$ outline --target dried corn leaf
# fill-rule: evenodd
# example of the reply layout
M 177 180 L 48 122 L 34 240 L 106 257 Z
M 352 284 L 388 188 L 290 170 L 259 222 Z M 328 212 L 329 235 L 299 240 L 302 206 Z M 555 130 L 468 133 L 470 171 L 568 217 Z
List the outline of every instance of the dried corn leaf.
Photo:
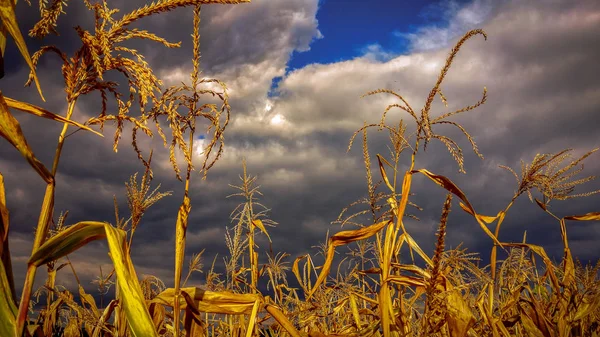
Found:
M 180 288 L 182 293 L 186 293 L 190 297 L 196 301 L 196 310 L 207 313 L 230 314 L 251 314 L 254 304 L 258 300 L 258 296 L 253 294 L 238 294 L 224 291 L 222 292 L 214 292 L 195 287 Z M 175 290 L 173 287 L 166 289 L 153 299 L 152 302 L 173 307 Z M 181 309 L 186 309 L 188 304 L 183 296 L 179 300 Z
M 446 320 L 450 332 L 450 336 L 467 336 L 468 330 L 472 327 L 476 320 L 469 306 L 463 298 L 459 290 L 456 289 L 449 292 L 445 301 L 447 310 L 446 313 Z
M 272 242 L 270 237 L 263 223 L 260 219 L 256 219 L 252 221 L 252 223 L 254 226 L 259 228 L 267 237 L 270 242 Z
M 7 275 L 5 270 L 4 265 L 0 259 L 0 336 L 10 336 L 14 335 L 15 330 L 16 326 L 16 320 L 17 308 L 13 300 Z
M 107 305 L 102 314 L 92 334 L 92 337 L 100 337 L 102 332 L 102 327 L 112 315 L 113 312 L 118 303 L 119 302 L 115 300 L 111 300 L 111 302 Z
M 524 329 L 530 337 L 545 337 L 545 336 L 542 331 L 538 328 L 532 319 L 522 308 L 521 311 L 521 316 L 520 314 L 521 322 L 522 324 Z
M 40 107 L 24 102 L 15 100 L 8 97 L 4 97 L 7 105 L 11 108 L 15 109 L 35 115 L 41 117 L 53 120 L 58 122 L 67 123 L 79 128 L 89 131 L 101 137 L 105 137 L 102 134 L 92 129 L 88 126 L 79 123 L 65 118 L 59 115 L 53 113 Z
M 564 263 L 562 284 L 567 287 L 575 287 L 575 268 L 571 252 L 568 246 L 568 243 L 566 231 L 566 225 L 565 220 L 584 221 L 596 221 L 600 220 L 600 212 L 591 212 L 583 215 L 579 215 L 569 216 L 564 217 L 560 220 L 561 230 L 561 234 L 563 239 L 564 249 L 564 257 L 563 259 Z
M 600 212 L 591 212 L 583 215 L 579 215 L 569 216 L 564 217 L 565 220 L 587 221 L 596 221 L 600 220 Z
M 464 211 L 472 215 L 473 216 L 478 216 L 482 221 L 488 224 L 492 223 L 502 215 L 503 218 L 504 212 L 500 211 L 497 216 L 487 216 L 478 214 L 476 215 L 473 212 L 470 208 L 461 202 L 460 201 L 459 205 Z
M 387 176 L 383 163 L 387 164 L 388 166 L 392 167 L 386 159 L 381 156 L 382 155 L 377 154 L 378 164 L 380 172 L 381 175 L 386 185 L 390 190 L 392 193 L 396 193 L 394 188 L 391 184 Z
M 260 301 L 258 299 L 254 304 L 253 308 L 248 321 L 248 326 L 246 332 L 246 337 L 252 337 L 254 334 L 254 328 L 256 324 Z
M 350 292 L 349 295 L 349 300 L 350 304 L 351 312 L 353 316 L 355 325 L 356 325 L 357 329 L 361 329 L 361 325 L 359 311 L 358 307 L 354 293 Z
M 183 196 L 185 197 L 180 207 L 178 213 L 176 225 L 176 242 L 175 265 L 175 279 L 176 284 L 180 284 L 181 272 L 181 268 L 182 268 L 185 255 L 185 246 L 186 234 L 188 223 L 188 217 L 191 210 L 191 206 L 190 199 L 187 194 Z
M 425 287 L 426 285 L 423 279 L 416 278 L 416 277 L 401 275 L 392 275 L 387 278 L 388 283 L 389 282 L 394 283 L 401 285 L 406 286 Z
M 34 155 L 25 138 L 18 122 L 9 111 L 8 106 L 1 92 L 0 93 L 0 135 L 9 141 L 25 158 L 47 183 L 51 183 L 53 180 L 52 174 L 47 169 Z
M 292 271 L 294 275 L 295 275 L 298 282 L 303 288 L 305 292 L 307 292 L 311 289 L 307 289 L 308 284 L 308 280 L 304 280 L 301 275 L 299 269 L 299 262 L 303 259 L 307 258 L 307 264 L 311 265 L 310 264 L 309 254 L 305 254 L 305 255 L 299 256 L 294 260 L 292 267 Z
M 594 292 L 588 292 L 584 294 L 584 295 L 581 301 L 578 306 L 574 318 L 573 316 L 573 321 L 575 322 L 582 319 L 586 317 L 597 310 L 600 306 L 600 295 Z
M 329 238 L 327 256 L 324 264 L 315 284 L 309 292 L 307 297 L 310 299 L 318 287 L 320 285 L 324 282 L 328 275 L 333 261 L 336 246 L 346 245 L 353 242 L 369 238 L 377 233 L 386 226 L 392 222 L 389 221 L 382 221 L 384 222 L 377 223 L 367 227 L 363 227 L 356 230 L 342 231 Z
M 12 263 L 10 255 L 8 235 L 9 231 L 9 212 L 6 206 L 6 198 L 4 186 L 4 180 L 2 174 L 0 174 L 0 259 L 3 264 L 2 270 L 7 279 L 8 285 L 8 289 L 11 295 L 11 299 L 16 302 L 15 288 L 12 269 Z
M 18 25 L 15 13 L 15 5 L 16 1 L 12 0 L 0 0 L 0 17 L 2 21 L 4 29 L 12 36 L 18 48 L 29 67 L 33 75 L 36 86 L 41 98 L 45 101 L 41 89 L 32 61 L 25 42 Z M 2 39 L 0 42 L 2 45 L 2 57 L 4 54 L 4 50 L 6 41 L 5 34 L 2 34 Z
M 402 234 L 400 238 L 401 242 L 406 241 L 411 250 L 414 249 L 417 253 L 429 266 L 433 266 L 433 262 L 432 261 L 429 257 L 420 247 L 412 237 L 406 232 Z
M 294 326 L 282 312 L 279 308 L 274 305 L 266 304 L 265 307 L 266 311 L 289 333 L 293 337 L 301 337 L 300 333 L 296 330 Z
M 113 262 L 118 281 L 117 285 L 119 292 L 122 307 L 125 311 L 132 334 L 136 337 L 146 337 L 158 336 L 151 317 L 145 304 L 145 300 L 136 274 L 130 258 L 127 252 L 126 243 L 126 233 L 122 230 L 113 227 L 106 223 L 105 227 L 107 239 L 110 251 L 110 256 Z
M 84 289 L 80 284 L 79 287 L 79 293 L 82 304 L 85 307 L 86 302 L 93 314 L 96 319 L 100 318 L 100 313 L 98 309 L 95 301 L 93 296 L 89 294 L 86 293 Z
M 488 217 L 482 216 L 476 213 L 473 207 L 463 192 L 449 179 L 443 176 L 434 174 L 425 169 L 420 169 L 418 170 L 414 170 L 410 173 L 414 173 L 418 172 L 423 174 L 442 187 L 448 191 L 454 194 L 461 199 L 464 203 L 468 210 L 467 212 L 475 217 L 480 226 L 484 231 L 497 245 L 502 246 L 502 245 L 485 224 L 486 222 L 489 223 L 492 221 L 492 217 Z
M 549 275 L 550 279 L 555 291 L 560 292 L 560 288 L 558 280 L 553 270 L 553 265 L 551 260 L 546 253 L 543 247 L 536 245 L 524 243 L 503 243 L 503 245 L 510 247 L 515 247 L 528 248 L 534 252 L 542 258 L 547 269 L 546 273 Z

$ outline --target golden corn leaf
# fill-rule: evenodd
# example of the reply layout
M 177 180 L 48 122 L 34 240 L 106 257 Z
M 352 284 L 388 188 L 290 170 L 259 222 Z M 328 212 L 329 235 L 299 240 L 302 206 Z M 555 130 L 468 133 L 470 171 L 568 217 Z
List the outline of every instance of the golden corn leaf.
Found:
M 7 240 L 8 236 L 8 230 L 9 224 L 8 220 L 9 214 L 8 210 L 6 206 L 6 198 L 4 184 L 4 179 L 2 174 L 0 172 L 0 255 L 3 250 L 3 243 Z
M 23 156 L 48 184 L 53 181 L 52 174 L 47 169 L 34 155 L 25 138 L 18 122 L 9 111 L 8 106 L 1 92 L 0 93 L 0 136 L 8 140 Z
M 188 217 L 192 207 L 186 190 L 183 201 L 179 208 L 176 222 L 175 245 L 175 275 L 174 279 L 175 287 L 178 291 L 180 286 L 182 269 L 185 253 L 186 234 L 188 223 Z M 175 302 L 173 322 L 180 322 L 180 309 L 179 305 L 181 298 L 179 293 L 177 290 L 175 294 L 179 300 Z M 177 323 L 174 327 L 176 332 L 175 335 L 178 336 L 179 327 Z
M 271 242 L 270 236 L 269 235 L 263 223 L 260 219 L 256 219 L 252 221 L 252 223 L 254 226 L 259 228 L 267 237 L 270 242 Z
M 464 193 L 449 179 L 443 176 L 434 174 L 425 169 L 421 169 L 417 170 L 414 170 L 410 173 L 422 173 L 436 183 L 448 191 L 454 194 L 461 199 L 464 203 L 468 210 L 467 212 L 475 217 L 480 226 L 489 237 L 498 245 L 502 247 L 502 245 L 494 235 L 487 227 L 485 223 L 492 219 L 492 217 L 485 217 L 478 214 L 476 212 Z
M 354 293 L 350 292 L 349 295 L 349 300 L 352 314 L 354 319 L 354 323 L 355 323 L 357 328 L 359 329 L 361 328 L 361 324 L 358 306 L 356 300 Z
M 166 313 L 164 306 L 153 302 L 149 304 L 149 310 L 151 317 L 152 317 L 155 328 L 158 332 L 160 327 L 164 320 Z
M 446 319 L 450 332 L 450 336 L 467 336 L 468 330 L 472 327 L 476 320 L 468 304 L 467 304 L 458 290 L 451 290 L 446 298 L 446 304 L 447 310 L 446 315 Z
M 105 227 L 108 244 L 110 251 L 110 256 L 113 262 L 118 281 L 117 285 L 122 302 L 122 306 L 126 314 L 127 318 L 132 334 L 136 337 L 158 337 L 151 317 L 146 306 L 144 297 L 134 268 L 126 247 L 126 233 L 122 230 L 113 227 L 107 223 Z
M 303 288 L 307 286 L 305 280 L 303 280 L 299 270 L 299 261 L 305 258 L 308 258 L 307 254 L 304 255 L 300 256 L 295 259 L 292 266 L 292 270 L 293 274 L 297 277 L 298 282 Z M 309 261 L 308 259 L 306 260 Z
M 533 337 L 545 337 L 545 336 L 541 330 L 537 327 L 533 320 L 529 317 L 527 313 L 522 310 L 522 312 L 520 316 L 521 322 L 525 331 L 527 332 L 528 336 Z
M 404 215 L 407 206 L 410 189 L 412 182 L 412 172 L 407 171 L 403 177 L 402 188 L 402 194 L 398 208 L 397 212 L 403 232 L 407 232 L 406 231 L 401 220 Z
M 90 221 L 84 221 L 71 226 L 49 239 L 33 253 L 28 262 L 30 265 L 39 266 L 60 258 L 75 251 L 89 242 L 106 237 L 105 231 L 106 223 Z
M 86 293 L 84 289 L 80 284 L 79 286 L 79 291 L 80 299 L 83 305 L 87 304 L 87 305 L 91 310 L 93 314 L 96 319 L 100 317 L 100 313 L 98 309 L 95 301 L 93 296 L 89 294 Z
M 563 261 L 564 261 L 563 268 L 563 275 L 562 282 L 563 286 L 570 288 L 576 287 L 575 282 L 575 268 L 573 258 L 569 247 L 568 246 L 568 241 L 566 231 L 566 226 L 564 218 L 560 220 L 560 225 L 564 248 L 564 252 Z
M 477 214 L 477 215 L 472 212 L 474 211 L 460 201 L 459 205 L 464 211 L 472 215 L 473 216 L 477 216 L 484 222 L 488 224 L 490 224 L 494 222 L 499 217 L 505 213 L 502 211 L 500 211 L 497 216 L 488 216 Z
M 587 316 L 600 306 L 600 296 L 593 296 L 587 292 L 583 297 L 582 301 L 578 307 L 573 321 L 579 320 Z M 568 281 L 574 282 L 574 267 L 571 255 L 568 247 L 565 251 L 565 255 L 566 260 L 563 280 L 563 284 L 568 285 Z M 586 221 L 596 221 L 600 220 L 600 212 L 591 212 L 583 215 L 566 216 L 561 219 L 561 229 L 565 228 L 564 222 L 565 220 Z M 567 275 L 570 277 L 567 279 Z
M 564 286 L 569 287 L 574 286 L 575 280 L 575 268 L 571 252 L 568 246 L 568 243 L 566 231 L 566 225 L 565 220 L 586 221 L 595 221 L 600 220 L 600 212 L 591 212 L 583 215 L 579 215 L 569 216 L 564 217 L 560 220 L 561 230 L 561 234 L 563 239 L 564 251 L 564 255 L 563 259 L 565 263 L 563 267 L 563 277 L 562 282 Z
M 569 216 L 564 217 L 565 220 L 569 220 L 586 221 L 596 221 L 600 220 L 600 212 L 591 212 L 583 215 L 579 215 Z
M 179 209 L 176 224 L 176 243 L 175 266 L 175 281 L 178 285 L 180 283 L 181 273 L 181 269 L 183 264 L 185 252 L 185 246 L 186 234 L 188 223 L 188 217 L 191 210 L 191 206 L 190 199 L 186 194 L 182 203 Z
M 0 172 L 0 259 L 3 264 L 2 271 L 7 279 L 8 288 L 7 288 L 11 295 L 10 299 L 12 299 L 16 305 L 16 298 L 12 268 L 12 264 L 10 254 L 8 237 L 9 229 L 9 212 L 6 206 L 6 198 L 4 186 L 4 180 L 2 175 Z
M 0 336 L 10 336 L 14 335 L 16 326 L 16 320 L 17 308 L 13 300 L 7 275 L 5 271 L 4 265 L 0 259 Z
M 119 302 L 115 300 L 111 300 L 111 302 L 107 305 L 99 319 L 98 323 L 94 328 L 92 335 L 92 337 L 100 337 L 102 332 L 102 328 L 103 326 L 111 316 L 114 310 L 118 303 Z
M 274 305 L 270 304 L 266 304 L 265 307 L 266 311 L 289 333 L 293 337 L 301 337 L 300 333 L 296 330 L 294 326 L 282 312 L 279 308 Z
M 377 154 L 378 164 L 380 172 L 381 175 L 386 185 L 390 190 L 393 194 L 395 191 L 394 187 L 391 184 L 387 176 L 383 163 L 387 164 L 388 166 L 392 167 L 388 161 L 384 158 L 381 155 Z
M 581 301 L 578 306 L 574 317 L 573 322 L 580 320 L 586 317 L 597 310 L 600 306 L 600 295 L 593 292 L 585 293 Z
M 64 329 L 64 336 L 67 337 L 80 337 L 81 335 L 80 326 L 79 328 L 78 320 L 71 318 L 67 320 L 67 324 L 65 328 Z
M 391 267 L 396 268 L 400 270 L 404 270 L 419 275 L 424 278 L 429 279 L 427 278 L 431 278 L 431 274 L 428 271 L 421 268 L 415 265 L 405 264 L 391 263 Z
M 257 295 L 253 294 L 238 294 L 224 291 L 220 292 L 207 291 L 196 287 L 187 287 L 180 289 L 182 293 L 186 293 L 190 297 L 196 301 L 196 307 L 198 311 L 209 313 L 228 314 L 251 314 L 255 303 L 259 299 Z M 152 302 L 173 307 L 174 303 L 175 288 L 168 288 L 155 297 Z M 186 309 L 188 304 L 183 295 L 179 300 L 181 309 Z
M 391 223 L 390 221 L 383 221 L 367 227 L 363 227 L 356 230 L 342 231 L 329 238 L 328 249 L 325 262 L 319 275 L 314 285 L 308 294 L 308 299 L 310 299 L 318 287 L 320 285 L 324 282 L 328 275 L 333 262 L 336 246 L 346 245 L 353 242 L 369 238 L 377 233 L 387 225 Z
M 387 281 L 393 283 L 406 286 L 425 287 L 426 285 L 423 279 L 416 278 L 416 277 L 401 275 L 391 275 L 393 276 L 388 276 Z
M 513 247 L 529 248 L 531 250 L 541 257 L 545 264 L 547 269 L 547 273 L 550 277 L 550 279 L 555 291 L 560 292 L 560 288 L 558 280 L 553 270 L 553 265 L 551 260 L 545 251 L 543 247 L 536 245 L 524 243 L 503 243 L 504 246 Z
M 115 269 L 121 302 L 121 306 L 125 313 L 132 333 L 135 337 L 158 336 L 148 311 L 138 279 L 126 248 L 126 233 L 122 230 L 113 227 L 107 223 L 88 221 L 78 223 L 55 235 L 38 248 L 30 258 L 28 263 L 32 266 L 39 266 L 64 256 L 92 241 L 106 237 L 108 244 L 111 258 Z
M 59 115 L 53 113 L 40 107 L 24 102 L 12 99 L 8 97 L 4 97 L 6 103 L 8 107 L 32 114 L 41 117 L 53 120 L 58 122 L 67 123 L 77 127 L 93 133 L 101 137 L 105 137 L 102 134 L 92 129 L 88 126 L 79 123 L 65 118 Z
M 259 308 L 259 303 L 261 302 L 257 299 L 254 304 L 249 318 L 247 330 L 246 328 L 246 337 L 252 337 L 254 334 L 254 327 L 256 326 L 256 322 Z
M 418 254 L 429 266 L 433 266 L 433 263 L 429 256 L 425 253 L 411 236 L 406 232 L 401 235 L 401 240 L 406 241 L 410 248 L 415 250 Z
M 18 25 L 15 13 L 15 0 L 0 0 L 0 17 L 2 21 L 4 29 L 12 36 L 18 48 L 29 67 L 33 75 L 36 86 L 41 98 L 45 101 L 41 89 L 32 61 L 25 42 Z M 2 55 L 3 57 L 6 41 L 6 37 L 4 33 L 0 42 L 2 50 Z

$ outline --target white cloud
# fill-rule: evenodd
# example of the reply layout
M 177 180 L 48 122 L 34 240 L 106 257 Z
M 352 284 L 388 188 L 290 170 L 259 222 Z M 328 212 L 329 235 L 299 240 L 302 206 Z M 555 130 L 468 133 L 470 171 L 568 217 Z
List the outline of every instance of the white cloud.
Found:
M 422 51 L 435 50 L 446 47 L 450 44 L 452 40 L 469 30 L 481 26 L 491 14 L 495 7 L 505 0 L 475 0 L 463 6 L 454 1 L 447 1 L 435 3 L 426 9 L 424 15 L 439 15 L 444 19 L 442 23 L 421 26 L 414 32 L 409 33 L 397 31 L 395 35 L 401 38 L 406 38 L 410 42 L 412 51 Z

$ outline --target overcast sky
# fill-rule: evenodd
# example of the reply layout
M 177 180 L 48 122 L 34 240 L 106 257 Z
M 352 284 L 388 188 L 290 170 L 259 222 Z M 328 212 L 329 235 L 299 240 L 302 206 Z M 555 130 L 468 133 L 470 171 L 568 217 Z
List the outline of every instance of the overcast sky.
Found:
M 203 6 L 201 30 L 201 66 L 204 76 L 219 78 L 228 84 L 233 118 L 225 133 L 225 153 L 204 181 L 194 174 L 191 186 L 192 209 L 188 226 L 187 256 L 205 249 L 204 262 L 209 266 L 217 253 L 219 265 L 227 251 L 224 238 L 231 210 L 242 200 L 226 197 L 236 191 L 227 184 L 238 184 L 242 157 L 246 158 L 249 173 L 257 176 L 270 217 L 280 225 L 269 229 L 274 251 L 291 253 L 290 262 L 298 255 L 318 252 L 314 247 L 341 228 L 331 223 L 345 206 L 366 195 L 366 182 L 360 145 L 345 153 L 351 134 L 365 122 L 377 123 L 385 106 L 394 101 L 388 96 L 359 97 L 367 91 L 383 88 L 401 93 L 414 108 L 420 110 L 451 47 L 468 30 L 481 27 L 488 35 L 487 42 L 479 35 L 465 43 L 442 86 L 450 107 L 435 102 L 431 115 L 436 116 L 478 101 L 485 85 L 489 98 L 484 106 L 451 119 L 462 124 L 474 138 L 485 160 L 478 159 L 459 130 L 441 127 L 436 131 L 457 140 L 464 150 L 466 175 L 459 172 L 456 164 L 441 142 L 434 142 L 417 159 L 416 167 L 449 177 L 464 191 L 479 214 L 494 215 L 506 206 L 517 186 L 513 175 L 497 166 L 506 165 L 520 171 L 520 159 L 530 163 L 536 153 L 553 153 L 572 147 L 576 156 L 600 146 L 598 131 L 600 124 L 600 2 L 593 0 L 497 1 L 487 0 L 463 1 L 253 0 L 251 4 Z M 82 131 L 67 139 L 57 176 L 55 214 L 69 210 L 68 224 L 89 220 L 114 222 L 113 195 L 117 197 L 122 216 L 128 216 L 124 182 L 142 167 L 130 145 L 131 136 L 125 131 L 117 154 L 112 151 L 113 126 L 106 126 L 104 139 Z M 138 275 L 153 274 L 172 284 L 175 219 L 185 187 L 175 177 L 159 137 L 151 140 L 141 136 L 146 155 L 153 148 L 154 186 L 161 183 L 161 190 L 174 193 L 158 202 L 146 214 L 135 235 L 132 253 Z M 43 181 L 8 142 L 0 140 L 0 172 L 4 175 L 11 226 L 10 240 L 16 283 L 21 285 L 45 186 Z M 168 49 L 151 41 L 135 44 L 167 86 L 187 80 L 191 65 L 192 8 L 140 20 L 140 26 L 174 41 L 183 41 L 180 49 Z M 6 76 L 0 82 L 3 95 L 37 104 L 64 116 L 66 106 L 58 59 L 51 54 L 43 58 L 37 71 L 47 102 L 42 103 L 33 88 L 21 89 L 29 71 L 11 42 L 6 55 Z M 529 242 L 542 245 L 553 258 L 559 259 L 562 251 L 558 223 L 523 196 L 509 212 L 500 234 L 500 241 L 520 241 L 525 230 Z M 426 251 L 431 253 L 445 191 L 419 174 L 413 180 L 414 201 L 425 210 L 412 212 L 422 221 L 406 220 L 407 229 Z M 456 247 L 460 242 L 487 261 L 492 243 L 472 218 L 460 210 L 455 199 L 449 222 L 448 247 Z M 61 124 L 14 111 L 36 156 L 50 168 Z M 585 262 L 600 259 L 600 227 L 598 222 L 567 222 L 572 252 Z M 80 46 L 72 26 L 89 27 L 92 18 L 80 1 L 72 1 L 59 21 L 60 36 L 46 40 L 70 53 Z M 98 241 L 70 256 L 83 283 L 89 288 L 100 267 L 110 270 L 106 245 Z M 559 217 L 600 211 L 599 195 L 572 201 L 552 201 L 551 208 Z M 99 97 L 92 95 L 79 101 L 73 118 L 81 123 L 100 112 Z M 37 9 L 19 0 L 17 8 L 21 30 L 28 30 L 37 20 Z M 373 129 L 371 154 L 388 155 L 384 137 Z M 586 160 L 584 176 L 600 173 L 600 155 L 596 153 Z M 126 13 L 145 2 L 117 0 L 108 2 Z M 75 285 L 74 277 L 64 268 L 57 280 L 68 286 Z M 577 189 L 576 193 L 600 189 L 600 181 L 594 181 Z M 388 115 L 391 125 L 408 116 L 393 109 Z M 268 240 L 259 238 L 261 257 L 268 249 Z M 29 39 L 28 44 L 32 54 L 43 43 Z M 195 285 L 205 282 L 200 273 L 193 278 Z M 409 160 L 408 152 L 401 160 L 403 172 Z M 46 275 L 40 271 L 38 282 Z

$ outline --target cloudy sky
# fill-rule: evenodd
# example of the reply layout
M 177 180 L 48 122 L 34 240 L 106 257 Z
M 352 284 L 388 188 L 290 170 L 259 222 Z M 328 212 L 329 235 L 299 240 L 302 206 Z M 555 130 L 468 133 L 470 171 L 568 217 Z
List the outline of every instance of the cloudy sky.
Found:
M 225 133 L 226 152 L 204 181 L 196 174 L 191 183 L 192 208 L 188 231 L 187 256 L 205 249 L 204 262 L 209 266 L 216 254 L 219 266 L 227 251 L 224 238 L 231 210 L 242 200 L 225 197 L 236 192 L 228 184 L 238 184 L 244 157 L 250 173 L 257 176 L 270 217 L 280 224 L 269 229 L 273 250 L 290 253 L 290 263 L 298 255 L 318 252 L 314 247 L 325 241 L 326 235 L 340 230 L 339 224 L 331 224 L 346 205 L 367 195 L 365 175 L 360 145 L 346 153 L 349 137 L 366 122 L 377 123 L 386 105 L 395 101 L 382 95 L 359 98 L 366 92 L 380 88 L 393 90 L 403 95 L 416 111 L 421 108 L 452 45 L 468 30 L 481 27 L 489 35 L 486 42 L 480 35 L 468 41 L 460 52 L 442 87 L 449 104 L 433 103 L 433 117 L 476 102 L 487 86 L 488 102 L 476 110 L 452 118 L 469 130 L 485 159 L 479 160 L 460 131 L 442 126 L 436 131 L 457 140 L 464 150 L 466 174 L 462 174 L 442 143 L 434 142 L 417 157 L 416 167 L 449 177 L 464 191 L 480 214 L 493 215 L 506 206 L 517 186 L 513 175 L 497 166 L 506 165 L 520 171 L 520 159 L 530 163 L 536 153 L 554 153 L 570 147 L 577 156 L 599 146 L 600 108 L 600 4 L 596 1 L 515 1 L 253 0 L 251 4 L 203 6 L 201 29 L 202 75 L 218 78 L 228 84 L 233 118 Z M 68 225 L 87 219 L 114 222 L 113 196 L 117 197 L 122 216 L 128 216 L 124 182 L 142 167 L 130 145 L 131 137 L 126 130 L 116 154 L 112 150 L 113 127 L 106 126 L 104 139 L 82 131 L 67 139 L 58 173 L 55 216 L 68 209 Z M 175 217 L 183 195 L 183 184 L 176 179 L 168 161 L 169 155 L 159 138 L 152 140 L 142 137 L 141 143 L 147 151 L 154 147 L 154 182 L 174 194 L 161 200 L 147 212 L 134 238 L 133 259 L 139 274 L 153 274 L 172 284 Z M 17 285 L 22 281 L 45 184 L 9 143 L 0 140 L 0 172 L 4 174 L 11 220 L 10 242 Z M 167 86 L 185 81 L 191 68 L 192 11 L 188 8 L 142 20 L 139 25 L 173 41 L 182 41 L 182 48 L 171 49 L 149 42 L 135 44 Z M 11 42 L 6 55 L 6 76 L 0 82 L 3 95 L 27 101 L 64 115 L 66 106 L 59 62 L 52 54 L 43 58 L 37 71 L 47 102 L 41 102 L 34 88 L 22 89 L 28 70 Z M 552 258 L 561 258 L 559 224 L 523 196 L 508 213 L 500 235 L 500 241 L 520 241 L 526 230 L 528 242 L 543 245 Z M 406 220 L 407 229 L 426 251 L 431 252 L 445 191 L 419 174 L 413 180 L 414 201 L 424 209 L 413 212 L 421 221 Z M 448 225 L 448 246 L 456 247 L 460 242 L 487 261 L 491 242 L 472 218 L 462 211 L 455 200 Z M 61 124 L 14 112 L 36 156 L 50 168 Z M 44 44 L 56 44 L 69 54 L 80 46 L 72 26 L 90 27 L 92 17 L 80 1 L 72 1 L 59 21 L 60 37 L 50 37 L 45 41 L 27 40 L 31 53 Z M 600 258 L 600 227 L 598 222 L 568 222 L 568 232 L 573 253 L 585 262 Z M 83 283 L 89 288 L 100 267 L 110 270 L 106 245 L 98 241 L 70 256 Z M 559 217 L 599 211 L 599 195 L 572 201 L 552 201 L 551 208 Z M 81 123 L 100 112 L 100 98 L 92 95 L 79 101 L 73 118 Z M 38 11 L 19 0 L 17 13 L 23 30 L 30 28 L 37 20 Z M 371 154 L 388 155 L 384 133 L 370 132 Z M 596 153 L 587 160 L 583 175 L 600 174 L 600 155 Z M 109 0 L 109 4 L 126 12 L 143 5 L 144 1 Z M 392 109 L 387 116 L 390 125 L 410 116 Z M 69 287 L 76 283 L 72 275 L 64 269 L 58 280 Z M 600 189 L 600 181 L 594 181 L 575 190 L 581 192 Z M 268 250 L 268 240 L 259 238 L 260 254 Z M 408 152 L 401 158 L 401 172 L 407 168 Z M 192 279 L 197 285 L 205 281 L 200 273 Z M 38 282 L 46 275 L 38 273 Z

